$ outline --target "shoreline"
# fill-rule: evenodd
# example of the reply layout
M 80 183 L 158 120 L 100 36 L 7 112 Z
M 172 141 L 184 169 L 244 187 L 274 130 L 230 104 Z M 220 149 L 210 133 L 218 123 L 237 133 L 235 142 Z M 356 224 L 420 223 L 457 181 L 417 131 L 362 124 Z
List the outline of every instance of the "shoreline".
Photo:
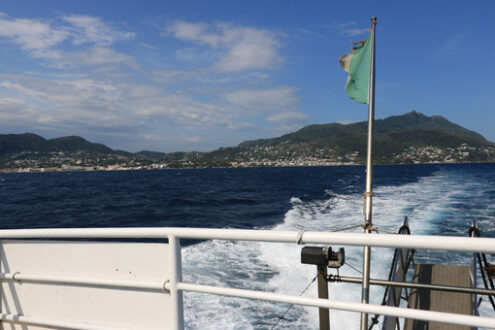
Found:
M 248 168 L 280 168 L 303 167 L 329 167 L 352 166 L 365 166 L 365 163 L 344 163 L 342 164 L 321 164 L 309 165 L 305 164 L 293 165 L 269 165 L 247 166 L 222 166 L 200 167 L 202 166 L 194 167 L 142 167 L 122 167 L 117 168 L 113 166 L 109 167 L 77 168 L 29 168 L 7 169 L 0 169 L 0 173 L 38 173 L 71 172 L 100 172 L 123 171 L 140 171 L 163 170 L 184 170 L 207 169 L 225 169 Z M 374 164 L 374 166 L 380 166 L 421 165 L 447 165 L 486 164 L 495 163 L 492 161 L 478 161 L 474 162 L 438 162 L 416 163 L 394 163 Z

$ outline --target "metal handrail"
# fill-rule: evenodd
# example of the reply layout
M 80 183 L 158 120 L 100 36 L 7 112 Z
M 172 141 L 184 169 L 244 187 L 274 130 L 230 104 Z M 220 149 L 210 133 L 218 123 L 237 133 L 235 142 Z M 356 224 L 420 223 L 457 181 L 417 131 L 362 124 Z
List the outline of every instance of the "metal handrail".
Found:
M 385 306 L 380 305 L 356 303 L 315 298 L 311 298 L 288 295 L 269 292 L 262 292 L 253 290 L 237 289 L 194 284 L 181 282 L 177 284 L 180 290 L 244 298 L 253 299 L 292 304 L 315 307 L 320 307 L 337 310 L 372 314 L 376 314 L 431 321 L 441 322 L 462 325 L 468 325 L 478 327 L 495 328 L 495 319 L 491 318 L 440 312 Z
M 495 253 L 495 238 L 480 238 L 412 235 L 371 235 L 352 233 L 306 232 L 288 231 L 227 229 L 182 228 L 99 228 L 93 229 L 84 228 L 80 229 L 38 229 L 0 230 L 0 240 L 11 239 L 32 239 L 89 238 L 141 238 L 146 239 L 167 238 L 170 246 L 171 274 L 169 279 L 165 279 L 165 288 L 169 293 L 173 301 L 172 308 L 174 317 L 170 325 L 175 329 L 183 329 L 182 291 L 190 291 L 295 304 L 364 313 L 386 315 L 398 317 L 490 328 L 495 328 L 495 318 L 481 317 L 377 305 L 347 302 L 287 295 L 276 293 L 207 286 L 181 282 L 181 271 L 180 239 L 209 239 L 296 243 L 331 244 L 380 247 L 425 249 Z M 22 323 L 26 316 L 20 316 L 1 314 L 0 319 L 5 321 Z M 26 280 L 29 274 L 10 274 L 11 279 L 18 280 L 24 275 Z M 91 285 L 90 280 L 79 278 L 79 284 Z M 137 282 L 136 285 L 128 285 L 138 290 L 147 289 Z M 60 282 L 71 280 L 66 278 L 54 278 Z M 159 283 L 154 283 L 152 287 L 157 288 Z M 48 276 L 44 275 L 44 280 L 49 280 Z
M 105 279 L 81 277 L 59 276 L 32 274 L 28 274 L 17 272 L 15 273 L 0 273 L 0 281 L 9 281 L 33 283 L 56 284 L 67 284 L 85 286 L 90 286 L 110 288 L 121 288 L 139 290 L 161 291 L 165 291 L 165 284 L 166 280 L 162 281 L 146 281 Z
M 495 290 L 473 288 L 453 286 L 440 285 L 430 284 L 414 283 L 393 281 L 384 280 L 370 279 L 370 284 L 375 285 L 396 287 L 400 287 L 414 289 L 426 289 L 438 291 L 452 292 L 468 294 L 491 295 L 495 295 Z M 358 284 L 362 284 L 362 278 L 356 277 L 351 277 L 336 275 L 329 275 L 328 278 L 330 282 L 337 282 Z
M 174 237 L 178 239 L 207 239 L 253 241 L 287 243 L 318 244 L 334 244 L 356 246 L 368 245 L 374 247 L 401 248 L 408 248 L 432 250 L 440 250 L 464 252 L 481 252 L 495 254 L 495 238 L 479 238 L 452 236 L 402 235 L 377 235 L 366 235 L 358 233 L 323 232 L 307 231 L 301 232 L 293 231 L 258 230 L 238 229 L 187 228 L 173 227 L 142 227 L 140 228 L 96 228 L 52 229 L 24 229 L 0 230 L 0 239 L 43 238 L 146 238 L 165 238 Z

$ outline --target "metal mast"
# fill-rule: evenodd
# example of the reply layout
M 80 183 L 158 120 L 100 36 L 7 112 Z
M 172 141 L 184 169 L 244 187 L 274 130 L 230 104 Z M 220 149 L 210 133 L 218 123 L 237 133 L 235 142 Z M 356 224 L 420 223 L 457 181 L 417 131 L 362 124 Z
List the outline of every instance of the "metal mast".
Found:
M 366 191 L 364 194 L 364 214 L 365 218 L 364 229 L 367 234 L 371 233 L 372 221 L 372 159 L 373 125 L 374 121 L 375 81 L 375 33 L 377 21 L 376 17 L 372 17 L 371 20 L 372 24 L 371 29 L 371 45 L 370 70 L 369 80 L 368 101 L 368 131 L 367 152 L 366 175 Z M 367 305 L 369 302 L 370 272 L 370 260 L 371 250 L 370 246 L 364 246 L 363 263 L 362 302 Z M 361 313 L 361 330 L 368 330 L 368 313 Z

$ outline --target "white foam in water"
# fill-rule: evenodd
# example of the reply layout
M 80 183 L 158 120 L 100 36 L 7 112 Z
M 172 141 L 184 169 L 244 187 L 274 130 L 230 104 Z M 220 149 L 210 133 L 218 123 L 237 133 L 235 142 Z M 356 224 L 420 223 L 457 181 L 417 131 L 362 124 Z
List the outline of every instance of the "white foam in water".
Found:
M 300 264 L 300 245 L 292 244 L 220 241 L 207 241 L 183 249 L 183 279 L 187 282 L 237 288 L 252 289 L 299 295 L 315 276 L 316 270 L 313 266 Z M 467 178 L 441 171 L 432 176 L 421 179 L 417 182 L 398 186 L 386 186 L 375 189 L 373 223 L 380 228 L 395 231 L 400 227 L 405 216 L 409 217 L 411 231 L 415 234 L 428 234 L 435 231 L 449 213 L 450 205 L 466 191 L 465 186 L 478 183 Z M 278 318 L 288 310 L 288 305 L 186 292 L 184 296 L 185 324 L 187 329 L 270 329 L 278 321 L 277 329 L 318 329 L 318 312 L 316 308 L 292 307 L 282 320 Z M 295 197 L 291 198 L 292 208 L 286 213 L 284 221 L 272 230 L 289 230 L 328 231 L 362 223 L 362 194 L 340 195 L 327 190 L 328 199 L 316 201 L 304 201 Z M 393 251 L 389 249 L 372 249 L 371 278 L 387 278 Z M 329 283 L 330 299 L 346 301 L 361 302 L 361 286 L 355 284 Z M 331 311 L 331 329 L 358 329 L 360 316 L 356 313 Z M 360 270 L 362 265 L 362 248 L 346 247 L 346 261 Z M 371 303 L 381 304 L 383 289 L 372 285 Z M 358 272 L 346 265 L 340 269 L 340 275 L 361 276 Z M 305 293 L 305 297 L 317 297 L 315 281 Z M 489 315 L 489 307 L 486 302 L 481 305 L 481 314 Z M 362 232 L 362 228 L 354 228 L 350 232 Z

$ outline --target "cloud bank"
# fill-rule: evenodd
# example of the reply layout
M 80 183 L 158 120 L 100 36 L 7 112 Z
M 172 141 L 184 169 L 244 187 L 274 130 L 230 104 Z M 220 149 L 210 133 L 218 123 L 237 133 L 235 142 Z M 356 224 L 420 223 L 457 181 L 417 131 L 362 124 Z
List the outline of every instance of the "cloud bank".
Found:
M 270 74 L 283 66 L 284 60 L 280 53 L 283 35 L 266 29 L 236 25 L 223 22 L 209 23 L 178 20 L 162 24 L 164 29 L 155 31 L 155 44 L 141 40 L 138 32 L 118 28 L 118 24 L 105 21 L 101 18 L 83 15 L 64 15 L 48 19 L 16 18 L 0 15 L 0 41 L 11 46 L 11 51 L 35 60 L 16 72 L 0 72 L 0 122 L 9 123 L 0 127 L 4 133 L 30 131 L 35 133 L 48 132 L 50 136 L 79 135 L 103 143 L 112 143 L 111 147 L 131 150 L 152 149 L 163 151 L 200 149 L 204 150 L 238 143 L 245 139 L 265 136 L 299 127 L 309 118 L 300 111 L 296 87 L 279 84 Z M 145 63 L 135 54 L 139 51 L 144 53 L 143 60 L 159 53 L 164 60 Z M 172 43 L 174 47 L 163 47 L 162 43 Z

